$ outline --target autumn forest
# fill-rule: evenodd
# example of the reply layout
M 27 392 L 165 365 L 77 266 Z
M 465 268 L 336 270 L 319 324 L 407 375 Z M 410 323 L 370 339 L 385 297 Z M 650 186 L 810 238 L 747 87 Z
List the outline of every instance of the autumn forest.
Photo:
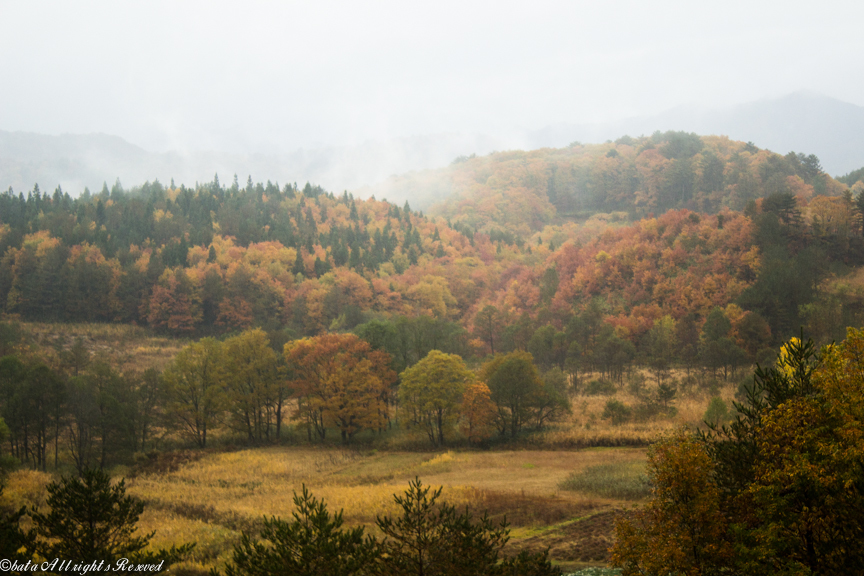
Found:
M 783 352 L 805 367 L 820 346 L 845 340 L 848 327 L 864 326 L 864 172 L 833 178 L 822 170 L 818 157 L 801 153 L 780 154 L 720 136 L 662 132 L 598 144 L 460 157 L 447 167 L 399 175 L 369 190 L 369 199 L 309 184 L 263 182 L 221 175 L 193 186 L 155 181 L 127 189 L 118 181 L 97 191 L 8 190 L 0 195 L 0 450 L 4 463 L 43 471 L 127 466 L 143 475 L 175 451 L 287 445 L 355 447 L 415 451 L 614 447 L 644 447 L 685 423 L 710 434 L 759 403 L 750 387 L 757 364 L 769 371 Z M 152 362 L 117 361 L 118 342 L 99 347 L 71 327 L 87 324 L 169 343 L 170 352 Z M 665 462 L 729 461 L 709 443 L 694 447 L 689 438 L 651 449 L 660 486 Z M 621 524 L 614 556 L 625 571 L 650 565 L 648 532 Z M 197 563 L 224 568 L 231 537 Z M 784 373 L 756 375 L 770 398 Z M 585 562 L 610 560 L 605 547 L 595 555 L 551 558 Z M 416 200 L 416 206 L 386 201 L 394 189 Z

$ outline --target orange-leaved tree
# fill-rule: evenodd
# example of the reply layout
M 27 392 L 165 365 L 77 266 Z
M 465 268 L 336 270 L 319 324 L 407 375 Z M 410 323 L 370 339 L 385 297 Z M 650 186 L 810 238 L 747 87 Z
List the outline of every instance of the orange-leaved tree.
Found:
M 487 385 L 481 382 L 474 382 L 467 385 L 463 394 L 460 410 L 461 414 L 460 427 L 461 431 L 468 439 L 472 443 L 478 442 L 491 437 L 495 430 L 495 420 L 497 413 L 496 405 L 491 399 L 491 393 Z
M 305 419 L 310 439 L 313 431 L 322 439 L 326 439 L 326 428 L 331 425 L 338 427 L 343 441 L 347 441 L 362 429 L 381 429 L 387 422 L 387 408 L 391 386 L 396 381 L 396 373 L 389 368 L 390 358 L 386 353 L 372 349 L 369 343 L 352 334 L 327 334 L 294 341 L 285 344 L 284 354 L 289 367 L 295 375 L 294 389 L 298 400 L 297 416 Z
M 654 445 L 649 458 L 649 476 L 654 487 L 652 500 L 645 508 L 634 513 L 630 519 L 620 519 L 616 526 L 617 541 L 612 549 L 613 564 L 623 567 L 625 575 L 656 574 L 706 575 L 714 573 L 713 569 L 727 566 L 734 549 L 726 539 L 729 524 L 720 509 L 720 491 L 712 476 L 713 464 L 704 447 L 690 434 L 682 430 L 671 437 Z

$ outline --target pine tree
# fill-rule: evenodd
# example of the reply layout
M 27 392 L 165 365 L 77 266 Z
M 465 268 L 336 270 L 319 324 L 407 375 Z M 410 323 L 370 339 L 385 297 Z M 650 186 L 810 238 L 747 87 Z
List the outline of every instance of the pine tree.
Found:
M 323 502 L 313 497 L 304 484 L 301 494 L 294 493 L 295 510 L 292 521 L 284 521 L 277 518 L 265 519 L 261 537 L 263 542 L 253 541 L 249 535 L 244 533 L 240 544 L 235 546 L 232 562 L 226 566 L 226 576 L 315 576 L 327 574 L 352 575 L 367 574 L 381 554 L 373 538 L 364 535 L 364 528 L 360 527 L 344 530 L 342 510 L 332 516 Z
M 49 513 L 40 513 L 34 508 L 31 513 L 36 532 L 40 538 L 35 547 L 40 555 L 49 559 L 57 558 L 66 559 L 113 562 L 121 558 L 128 558 L 134 562 L 163 561 L 163 571 L 191 550 L 195 545 L 186 544 L 168 551 L 144 552 L 154 534 L 136 535 L 136 524 L 144 509 L 144 503 L 126 494 L 125 480 L 112 485 L 109 475 L 100 470 L 86 470 L 80 478 L 64 477 L 47 485 Z

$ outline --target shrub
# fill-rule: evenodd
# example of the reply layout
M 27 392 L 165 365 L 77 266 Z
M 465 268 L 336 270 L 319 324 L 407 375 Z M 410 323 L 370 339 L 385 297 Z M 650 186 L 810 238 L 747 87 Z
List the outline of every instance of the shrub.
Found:
M 657 416 L 661 412 L 662 408 L 659 404 L 644 396 L 643 399 L 632 411 L 632 415 L 634 420 L 642 422 L 647 421 Z
M 707 409 L 702 419 L 709 425 L 718 426 L 726 422 L 729 417 L 729 412 L 726 404 L 721 397 L 716 396 L 711 398 Z
M 641 374 L 635 373 L 628 377 L 627 385 L 627 389 L 630 394 L 636 397 L 643 397 L 646 393 L 646 378 Z
M 704 380 L 701 387 L 704 392 L 711 396 L 715 396 L 718 395 L 721 387 L 721 383 L 718 379 L 713 377 L 709 377 Z
M 31 530 L 26 532 L 20 528 L 19 520 L 27 514 L 26 506 L 16 510 L 0 505 L 0 559 L 5 559 L 22 562 L 27 562 L 27 551 L 32 550 L 35 540 L 35 533 Z M 0 473 L 0 498 L 2 498 L 4 477 Z
M 599 395 L 611 395 L 616 393 L 616 386 L 610 381 L 602 379 L 596 379 L 586 384 L 584 392 L 585 395 L 590 395 L 594 396 Z
M 605 420 L 607 419 L 611 421 L 613 425 L 620 425 L 629 421 L 632 417 L 632 409 L 619 400 L 611 399 L 607 401 L 601 417 Z
M 695 392 L 698 382 L 697 378 L 693 375 L 685 375 L 681 380 L 679 385 L 679 389 L 682 395 L 691 396 Z

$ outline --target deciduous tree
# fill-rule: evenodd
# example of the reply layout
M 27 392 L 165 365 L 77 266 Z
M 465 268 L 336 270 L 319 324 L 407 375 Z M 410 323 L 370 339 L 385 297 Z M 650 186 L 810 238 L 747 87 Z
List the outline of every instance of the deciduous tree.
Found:
M 189 345 L 180 351 L 163 373 L 163 386 L 166 414 L 183 433 L 201 447 L 206 447 L 208 435 L 221 423 L 227 406 L 227 397 L 224 385 L 224 369 L 222 344 L 212 338 L 205 338 L 197 342 Z
M 279 436 L 283 406 L 287 398 L 286 386 L 277 373 L 277 356 L 270 346 L 266 334 L 260 329 L 253 329 L 228 339 L 223 344 L 223 373 L 228 395 L 228 404 L 233 426 L 245 433 L 249 441 L 264 441 Z
M 475 377 L 459 356 L 432 350 L 427 356 L 401 374 L 401 382 L 399 388 L 399 400 L 407 421 L 424 427 L 433 446 L 443 445 L 445 441 L 445 430 L 456 421 L 466 387 L 474 382 Z
M 487 385 L 481 382 L 474 382 L 467 385 L 463 394 L 460 409 L 461 416 L 460 421 L 460 428 L 470 443 L 478 442 L 490 437 L 495 429 L 496 406 L 491 399 L 491 393 Z
M 352 334 L 327 334 L 286 343 L 284 353 L 289 368 L 295 375 L 295 392 L 299 402 L 298 415 L 306 419 L 310 437 L 313 429 L 322 440 L 326 437 L 327 425 L 337 425 L 345 442 L 362 429 L 381 429 L 387 422 L 386 408 L 391 385 L 397 376 L 390 368 L 390 357 L 384 352 L 372 349 L 369 343 Z

